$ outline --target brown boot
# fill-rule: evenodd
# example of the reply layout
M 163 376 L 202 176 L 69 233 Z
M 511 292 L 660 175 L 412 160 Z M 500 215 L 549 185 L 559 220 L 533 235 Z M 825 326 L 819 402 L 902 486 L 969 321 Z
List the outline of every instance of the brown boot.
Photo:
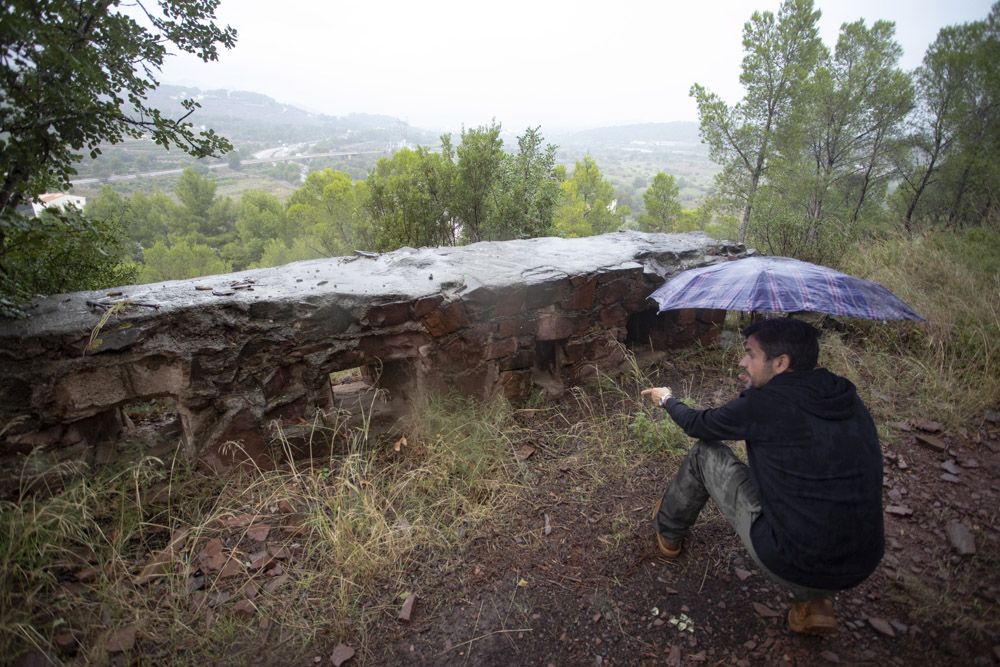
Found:
M 683 542 L 675 543 L 665 537 L 657 531 L 656 536 L 657 545 L 662 555 L 669 559 L 674 559 L 678 558 L 682 550 Z M 653 518 L 655 523 L 658 514 L 662 503 L 662 499 L 654 506 Z
M 838 631 L 838 623 L 833 609 L 832 602 L 828 599 L 816 599 L 803 602 L 793 603 L 788 614 L 788 626 L 791 631 L 798 633 L 817 635 L 829 635 Z
M 666 538 L 661 534 L 657 533 L 656 536 L 657 544 L 662 555 L 669 559 L 674 559 L 678 558 L 682 551 L 683 543 L 675 544 Z

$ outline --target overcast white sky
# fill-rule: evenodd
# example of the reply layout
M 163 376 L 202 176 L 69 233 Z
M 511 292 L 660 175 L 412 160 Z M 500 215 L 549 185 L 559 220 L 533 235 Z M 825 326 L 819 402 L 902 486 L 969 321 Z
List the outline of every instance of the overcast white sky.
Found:
M 741 96 L 738 79 L 742 52 L 742 27 L 755 9 L 777 11 L 779 0 L 619 0 L 604 2 L 549 0 L 356 0 L 222 0 L 217 18 L 239 30 L 238 44 L 213 64 L 178 56 L 167 61 L 161 82 L 256 92 L 314 111 L 340 116 L 354 112 L 381 113 L 399 117 L 418 127 L 452 130 L 484 124 L 495 118 L 516 133 L 533 124 L 552 131 L 634 123 L 697 119 L 695 106 L 687 92 L 696 81 L 735 103 Z M 941 26 L 986 18 L 991 3 L 984 0 L 820 0 L 822 38 L 832 49 L 841 23 L 859 18 L 894 20 L 906 70 L 916 67 Z

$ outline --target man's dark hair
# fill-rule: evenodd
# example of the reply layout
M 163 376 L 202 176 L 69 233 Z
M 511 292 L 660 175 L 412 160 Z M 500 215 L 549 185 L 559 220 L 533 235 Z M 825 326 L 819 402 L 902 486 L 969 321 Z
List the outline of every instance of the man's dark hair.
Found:
M 790 371 L 807 371 L 816 367 L 819 351 L 819 330 L 804 321 L 788 318 L 764 319 L 748 326 L 742 332 L 746 339 L 753 335 L 769 360 L 784 354 L 788 355 L 790 362 Z

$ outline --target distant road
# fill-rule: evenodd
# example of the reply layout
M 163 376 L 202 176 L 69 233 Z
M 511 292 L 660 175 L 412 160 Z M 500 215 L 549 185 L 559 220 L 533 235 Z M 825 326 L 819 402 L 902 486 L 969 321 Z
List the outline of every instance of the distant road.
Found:
M 334 152 L 256 159 L 241 160 L 241 166 L 277 162 L 297 161 L 314 158 L 352 156 L 360 155 L 387 154 L 391 153 L 391 149 L 382 150 Z M 112 175 L 106 178 L 88 178 L 72 180 L 72 185 L 77 186 L 87 185 L 105 182 L 114 182 L 134 180 L 141 178 L 162 176 L 182 173 L 186 167 L 147 172 L 136 174 Z M 214 163 L 206 166 L 211 170 L 229 168 L 228 163 Z

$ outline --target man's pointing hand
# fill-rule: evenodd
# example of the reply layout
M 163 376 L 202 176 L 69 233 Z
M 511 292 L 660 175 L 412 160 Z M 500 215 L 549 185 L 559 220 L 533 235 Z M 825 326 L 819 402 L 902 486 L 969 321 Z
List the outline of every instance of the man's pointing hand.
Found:
M 657 387 L 655 388 L 648 388 L 641 391 L 641 396 L 648 396 L 651 402 L 663 408 L 663 402 L 667 399 L 672 397 L 672 390 L 668 387 Z

